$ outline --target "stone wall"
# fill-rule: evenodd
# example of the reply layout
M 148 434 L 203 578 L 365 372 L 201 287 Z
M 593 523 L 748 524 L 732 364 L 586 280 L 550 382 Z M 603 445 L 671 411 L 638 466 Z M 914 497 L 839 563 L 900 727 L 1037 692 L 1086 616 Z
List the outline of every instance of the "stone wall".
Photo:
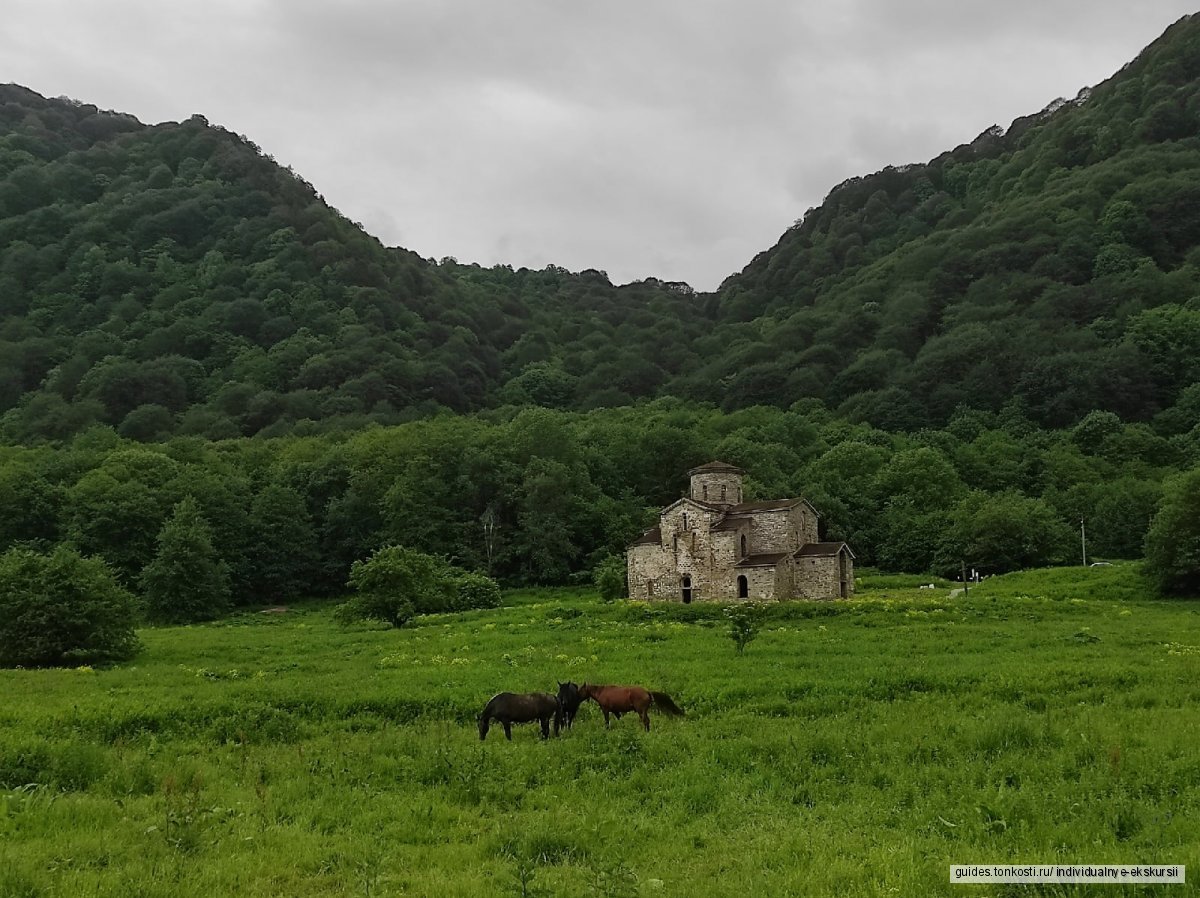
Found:
M 682 601 L 680 578 L 685 575 L 691 576 L 692 601 L 711 599 L 719 584 L 714 581 L 714 551 L 711 527 L 720 514 L 684 499 L 664 512 L 659 521 L 667 554 L 674 555 L 674 568 L 676 576 L 674 600 Z
M 751 513 L 750 554 L 763 554 L 777 552 L 794 551 L 799 548 L 800 543 L 796 541 L 795 528 L 788 508 L 768 511 L 759 511 Z
M 818 519 L 816 513 L 805 502 L 801 502 L 792 510 L 794 526 L 798 535 L 798 546 L 819 541 L 818 534 Z
M 748 583 L 748 600 L 770 600 L 775 598 L 780 594 L 777 590 L 777 569 L 773 567 L 738 568 L 734 573 L 738 575 L 746 576 Z M 736 598 L 736 575 L 734 581 L 734 590 L 729 598 Z
M 675 564 L 673 556 L 664 550 L 662 544 L 643 544 L 629 547 L 627 551 L 627 575 L 630 598 L 654 600 L 669 598 L 675 594 L 679 576 L 675 572 Z
M 693 500 L 722 505 L 731 505 L 743 502 L 742 481 L 741 475 L 729 472 L 714 472 L 691 475 L 691 483 L 690 496 Z
M 714 574 L 712 595 L 705 598 L 724 599 L 737 598 L 737 587 L 735 566 L 742 558 L 740 550 L 740 535 L 749 533 L 749 525 L 742 524 L 735 530 L 719 530 L 712 533 Z
M 837 555 L 827 556 L 802 556 L 795 560 L 795 595 L 800 598 L 815 599 L 835 599 L 841 597 L 842 565 L 846 567 L 847 588 L 848 594 L 853 594 L 853 560 L 844 552 Z
M 794 584 L 795 578 L 794 559 L 789 555 L 779 563 L 775 570 L 775 583 L 774 596 L 781 600 L 795 598 Z

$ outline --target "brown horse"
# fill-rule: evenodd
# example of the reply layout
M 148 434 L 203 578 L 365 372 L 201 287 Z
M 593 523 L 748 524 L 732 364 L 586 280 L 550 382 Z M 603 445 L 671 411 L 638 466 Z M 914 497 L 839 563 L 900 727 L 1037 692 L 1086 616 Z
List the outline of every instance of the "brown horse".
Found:
M 605 727 L 609 727 L 609 717 L 611 713 L 619 718 L 624 713 L 633 711 L 638 714 L 645 730 L 650 731 L 648 711 L 652 705 L 660 708 L 671 716 L 683 716 L 684 713 L 667 694 L 648 690 L 640 686 L 592 685 L 586 683 L 578 688 L 578 695 L 583 700 L 592 699 L 599 705 L 604 715 Z

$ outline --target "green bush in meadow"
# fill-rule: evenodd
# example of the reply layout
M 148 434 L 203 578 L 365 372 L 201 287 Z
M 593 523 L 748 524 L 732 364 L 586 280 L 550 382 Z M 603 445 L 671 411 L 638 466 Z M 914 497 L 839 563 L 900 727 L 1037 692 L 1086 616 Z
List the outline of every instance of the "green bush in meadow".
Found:
M 15 548 L 0 556 L 0 667 L 75 665 L 123 660 L 134 656 L 139 644 L 133 630 L 139 613 L 134 597 L 120 586 L 109 567 L 100 559 L 86 558 L 64 545 L 47 554 Z
M 388 546 L 376 551 L 370 558 L 352 564 L 349 585 L 356 590 L 355 595 L 338 608 L 338 617 L 345 622 L 360 620 L 380 620 L 397 627 L 404 626 L 414 615 L 464 611 L 499 607 L 501 596 L 498 584 L 484 575 L 455 568 L 441 558 L 401 546 Z

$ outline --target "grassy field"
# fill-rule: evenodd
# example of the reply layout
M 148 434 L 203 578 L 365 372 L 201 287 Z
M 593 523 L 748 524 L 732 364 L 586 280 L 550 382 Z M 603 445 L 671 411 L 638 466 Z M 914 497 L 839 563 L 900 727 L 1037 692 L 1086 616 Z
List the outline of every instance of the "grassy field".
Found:
M 1185 863 L 1193 880 L 1200 869 L 1200 605 L 1146 601 L 1129 567 L 1035 572 L 990 580 L 963 597 L 915 587 L 921 578 L 868 578 L 859 597 L 846 603 L 772 606 L 744 656 L 736 655 L 719 608 L 602 604 L 583 592 L 512 593 L 505 609 L 421 620 L 407 630 L 338 627 L 326 607 L 305 606 L 280 614 L 246 614 L 215 625 L 145 630 L 142 656 L 115 670 L 0 671 L 0 896 L 424 896 L 1077 895 L 1087 891 L 1069 886 L 951 886 L 947 870 L 952 863 Z M 638 683 L 670 693 L 689 713 L 682 721 L 655 715 L 648 735 L 628 716 L 605 732 L 595 705 L 585 705 L 573 731 L 544 743 L 533 726 L 516 727 L 510 744 L 498 728 L 480 744 L 473 717 L 495 691 L 548 690 L 564 679 Z M 1091 890 L 1106 896 L 1148 894 L 1148 888 L 1107 885 Z M 1185 895 L 1192 885 L 1158 888 Z

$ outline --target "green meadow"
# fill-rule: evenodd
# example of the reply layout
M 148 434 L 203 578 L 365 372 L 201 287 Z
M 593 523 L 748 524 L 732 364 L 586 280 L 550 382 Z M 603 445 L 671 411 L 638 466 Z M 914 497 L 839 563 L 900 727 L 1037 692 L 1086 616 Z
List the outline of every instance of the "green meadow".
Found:
M 857 598 L 839 603 L 773 605 L 762 611 L 758 637 L 737 656 L 720 607 L 605 604 L 583 591 L 511 592 L 501 610 L 422 618 L 403 630 L 337 625 L 328 605 L 297 605 L 284 613 L 246 613 L 211 625 L 144 629 L 139 658 L 115 669 L 0 671 L 0 896 L 428 896 L 1071 895 L 1091 893 L 1079 886 L 951 886 L 951 863 L 1181 863 L 1200 874 L 1200 604 L 1148 600 L 1131 566 L 1030 572 L 994 579 L 953 598 L 948 583 L 919 590 L 920 577 L 864 577 Z M 510 744 L 497 727 L 480 743 L 474 716 L 495 692 L 549 690 L 565 679 L 640 684 L 667 692 L 689 712 L 682 720 L 653 715 L 649 734 L 629 715 L 605 732 L 596 705 L 584 704 L 573 730 L 543 742 L 535 725 L 516 726 Z M 1148 894 L 1146 887 L 1104 885 L 1090 891 L 1107 896 Z M 1184 895 L 1192 885 L 1159 888 Z

